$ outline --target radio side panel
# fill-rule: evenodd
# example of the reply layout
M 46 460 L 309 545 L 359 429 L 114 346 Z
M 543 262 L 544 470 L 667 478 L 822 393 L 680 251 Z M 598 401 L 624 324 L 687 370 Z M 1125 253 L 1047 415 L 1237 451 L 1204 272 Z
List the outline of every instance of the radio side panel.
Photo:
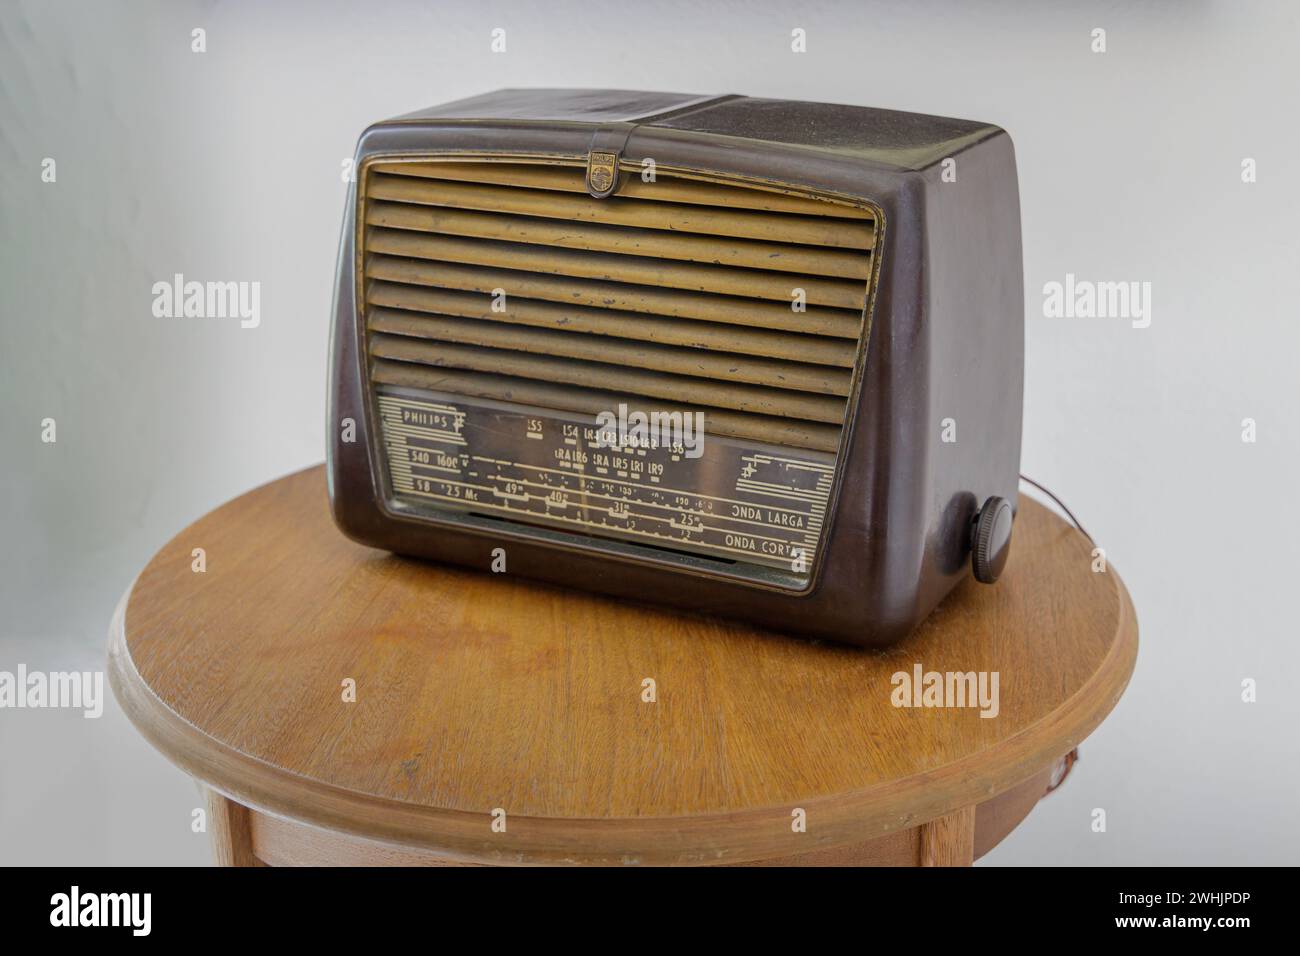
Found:
M 931 463 L 926 491 L 925 562 L 920 569 L 917 614 L 922 618 L 970 572 L 970 532 L 973 516 L 989 497 L 998 496 L 1017 506 L 1022 429 L 1024 357 L 1024 303 L 1020 210 L 1014 150 L 1010 137 L 1002 131 L 925 169 L 926 206 L 924 231 L 929 249 L 926 272 L 931 410 L 926 429 L 927 456 Z

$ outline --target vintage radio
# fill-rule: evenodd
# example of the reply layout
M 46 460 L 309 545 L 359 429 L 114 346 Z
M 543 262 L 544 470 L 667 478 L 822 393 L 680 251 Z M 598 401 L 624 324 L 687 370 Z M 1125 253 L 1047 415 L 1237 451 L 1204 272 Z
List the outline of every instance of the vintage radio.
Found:
M 582 90 L 503 90 L 375 124 L 360 139 L 341 243 L 331 352 L 328 465 L 334 518 L 348 536 L 375 547 L 639 600 L 747 620 L 773 629 L 864 645 L 882 645 L 904 636 L 966 575 L 993 582 L 1006 560 L 1017 493 L 1022 411 L 1023 317 L 1019 205 L 1012 142 L 1003 130 L 986 124 L 867 108 L 725 96 Z

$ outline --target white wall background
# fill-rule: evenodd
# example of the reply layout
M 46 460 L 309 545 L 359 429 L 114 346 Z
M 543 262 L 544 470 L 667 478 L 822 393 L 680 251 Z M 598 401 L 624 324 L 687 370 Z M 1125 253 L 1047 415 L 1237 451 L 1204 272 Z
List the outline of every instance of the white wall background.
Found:
M 0 669 L 102 669 L 106 627 L 118 597 L 157 547 L 205 511 L 250 487 L 322 458 L 327 320 L 344 187 L 339 165 L 368 121 L 503 86 L 589 86 L 755 95 L 870 105 L 993 121 L 1012 132 L 1020 160 L 1027 304 L 1027 384 L 1023 470 L 1064 495 L 1123 575 L 1138 607 L 1143 642 L 1133 684 L 1113 715 L 1084 746 L 1078 770 L 985 863 L 1295 863 L 1299 857 L 1295 581 L 1300 559 L 1300 443 L 1296 428 L 1300 323 L 1292 284 L 1300 261 L 1297 7 L 1285 2 L 879 4 L 875 3 L 43 3 L 2 0 L 0 25 Z M 188 831 L 195 788 L 142 741 L 111 701 L 102 721 L 62 711 L 0 711 L 0 863 L 204 863 L 206 837 Z M 262 326 L 153 318 L 150 286 L 175 274 L 262 282 Z M 1152 282 L 1152 326 L 1137 330 L 1124 320 L 1043 318 L 1042 285 L 1070 272 L 1084 279 Z M 508 53 L 489 53 L 489 32 L 507 28 Z M 1090 832 L 1091 808 L 1107 808 L 1108 833 Z M 808 53 L 790 53 L 791 28 L 807 30 Z M 58 420 L 57 444 L 40 443 L 42 418 Z M 42 158 L 56 158 L 58 183 L 40 182 Z M 1258 703 L 1240 702 L 1242 679 L 1258 680 Z M 190 53 L 192 28 L 207 30 L 207 53 Z M 1090 52 L 1093 28 L 1107 29 L 1108 52 Z M 1244 157 L 1258 161 L 1258 183 L 1240 181 Z M 1245 417 L 1258 421 L 1258 442 L 1240 440 Z

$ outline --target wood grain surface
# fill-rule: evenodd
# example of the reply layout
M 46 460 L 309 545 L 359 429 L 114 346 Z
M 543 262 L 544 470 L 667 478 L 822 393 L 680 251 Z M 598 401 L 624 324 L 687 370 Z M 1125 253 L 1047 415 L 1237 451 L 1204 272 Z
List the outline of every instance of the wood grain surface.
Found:
M 993 588 L 966 582 L 908 640 L 884 653 L 811 643 L 737 625 L 491 575 L 406 560 L 354 544 L 338 533 L 329 516 L 323 470 L 318 466 L 265 485 L 207 514 L 163 547 L 124 596 L 110 634 L 110 678 L 121 705 L 142 733 L 171 760 L 222 794 L 274 817 L 465 862 L 698 864 L 761 861 L 850 847 L 954 815 L 982 853 L 1031 807 L 1051 766 L 1089 733 L 1118 702 L 1135 663 L 1138 627 L 1128 595 L 1114 570 L 1094 574 L 1088 541 L 1040 505 L 1022 497 L 1008 572 Z M 924 671 L 999 672 L 999 713 L 984 719 L 977 708 L 897 708 L 891 701 L 894 673 Z M 1007 821 L 974 823 L 960 812 L 1006 792 L 1002 806 L 1027 807 Z M 195 548 L 205 551 L 206 572 L 191 570 Z M 655 681 L 656 701 L 643 701 L 644 680 Z M 791 826 L 797 809 L 807 818 L 804 833 Z M 344 701 L 346 680 L 355 681 L 356 701 Z M 493 811 L 504 811 L 505 831 L 493 827 Z

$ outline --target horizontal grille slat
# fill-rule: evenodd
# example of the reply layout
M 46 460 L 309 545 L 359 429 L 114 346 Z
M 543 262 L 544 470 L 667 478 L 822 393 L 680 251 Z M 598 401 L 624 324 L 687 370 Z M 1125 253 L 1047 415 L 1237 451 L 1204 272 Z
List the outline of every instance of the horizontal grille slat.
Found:
M 856 339 L 860 331 L 860 313 L 810 305 L 804 312 L 794 312 L 789 306 L 728 296 L 702 294 L 599 281 L 573 280 L 550 276 L 445 263 L 434 264 L 423 261 L 379 255 L 368 256 L 366 266 L 369 276 L 396 282 L 492 294 L 497 288 L 505 291 L 507 298 L 514 296 L 711 321 Z
M 380 360 L 373 361 L 370 378 L 378 384 L 408 387 L 555 409 L 590 415 L 617 408 L 618 403 L 637 399 L 625 392 L 596 390 L 493 374 Z M 712 434 L 782 446 L 790 446 L 832 452 L 838 447 L 840 429 L 836 426 L 736 412 L 673 401 L 666 409 L 684 412 L 701 412 L 705 417 L 705 430 Z
M 786 190 L 663 173 L 647 183 L 624 167 L 613 196 L 599 200 L 586 194 L 584 166 L 561 161 L 380 162 L 363 170 L 358 216 L 359 300 L 366 322 L 367 367 L 371 382 L 586 415 L 615 409 L 621 402 L 639 410 L 701 411 L 707 433 L 771 445 L 834 452 L 838 447 L 863 349 L 863 324 L 873 269 L 877 223 L 869 207 Z
M 430 342 L 380 333 L 371 335 L 370 349 L 373 356 L 423 364 L 494 373 L 549 382 L 565 381 L 581 387 L 610 391 L 622 391 L 653 398 L 826 423 L 838 423 L 843 417 L 843 400 L 791 391 L 782 391 L 742 384 L 724 383 L 612 365 L 440 342 Z
M 591 361 L 653 371 L 738 382 L 845 397 L 849 393 L 850 373 L 845 370 L 649 343 L 640 344 L 624 341 L 603 341 L 595 337 L 560 331 L 522 328 L 448 316 L 414 314 L 379 308 L 371 313 L 370 328 L 375 331 L 458 344 Z
M 563 276 L 667 287 L 707 293 L 774 299 L 790 304 L 801 289 L 806 303 L 861 311 L 865 304 L 865 287 L 860 283 L 814 277 L 794 278 L 789 275 L 671 261 L 453 237 L 427 236 L 375 228 L 365 240 L 372 252 L 429 260 L 488 266 Z
M 720 239 L 705 235 L 572 222 L 401 203 L 375 202 L 367 208 L 366 224 L 398 229 L 652 257 L 858 280 L 862 285 L 869 275 L 870 259 L 859 252 L 737 239 Z
M 641 179 L 641 169 L 634 163 L 632 170 L 624 170 L 617 192 L 621 197 L 717 206 L 867 220 L 871 219 L 871 214 L 864 209 L 836 202 L 735 185 L 717 186 L 703 181 L 672 177 L 646 182 Z M 536 164 L 414 163 L 387 163 L 375 166 L 375 171 L 395 175 L 487 184 L 516 186 L 579 193 L 585 192 L 585 183 L 566 168 Z
M 593 202 L 586 196 L 506 186 L 420 180 L 408 177 L 374 174 L 367 188 L 369 198 L 527 215 L 744 238 L 866 250 L 870 248 L 874 232 L 870 223 L 829 219 L 815 216 L 728 209 L 634 199 L 614 198 Z
M 505 312 L 494 312 L 491 298 L 479 294 L 388 283 L 374 281 L 368 287 L 366 300 L 369 305 L 463 317 L 492 322 L 561 329 L 570 332 L 624 338 L 774 358 L 799 356 L 808 363 L 846 368 L 853 367 L 858 346 L 851 341 L 688 320 L 533 300 L 517 296 L 509 298 Z

